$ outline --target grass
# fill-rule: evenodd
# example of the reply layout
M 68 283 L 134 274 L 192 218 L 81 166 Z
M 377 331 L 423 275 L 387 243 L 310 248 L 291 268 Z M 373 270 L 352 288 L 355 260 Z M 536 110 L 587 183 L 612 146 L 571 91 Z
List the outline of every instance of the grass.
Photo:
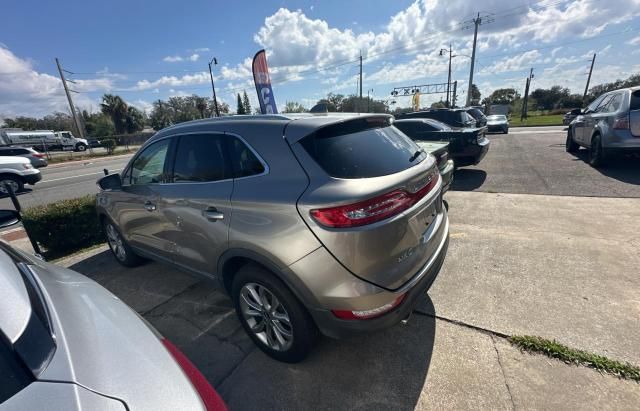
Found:
M 131 153 L 135 153 L 139 147 L 131 147 L 127 150 L 128 149 L 124 148 L 117 148 L 112 155 L 105 152 L 91 154 L 87 151 L 81 154 L 77 153 L 69 153 L 69 155 L 57 155 L 48 160 L 48 163 L 51 164 L 61 163 L 71 161 L 78 161 L 90 159 L 94 158 L 98 158 Z
M 509 125 L 513 127 L 536 126 L 562 125 L 563 118 L 563 114 L 557 114 L 555 115 L 545 115 L 531 116 L 521 121 L 519 116 L 512 116 L 509 121 Z
M 539 353 L 558 359 L 568 364 L 581 365 L 596 369 L 598 371 L 611 374 L 623 379 L 632 380 L 640 383 L 640 367 L 634 366 L 628 363 L 624 363 L 599 355 L 571 348 L 557 342 L 548 340 L 537 336 L 511 336 L 509 339 L 510 343 L 525 351 Z

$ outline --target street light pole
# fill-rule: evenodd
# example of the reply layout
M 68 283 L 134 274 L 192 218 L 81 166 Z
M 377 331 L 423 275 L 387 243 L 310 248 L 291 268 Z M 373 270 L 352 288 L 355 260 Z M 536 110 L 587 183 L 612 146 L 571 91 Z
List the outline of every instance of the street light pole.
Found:
M 452 47 L 450 43 L 449 48 L 450 49 L 440 49 L 440 54 L 442 57 L 443 53 L 443 52 L 447 52 L 448 50 L 449 56 L 448 77 L 447 86 L 446 107 L 450 107 L 450 93 L 451 79 L 451 75 L 452 53 Z
M 219 110 L 218 108 L 216 95 L 213 77 L 212 72 L 212 63 L 217 66 L 217 60 L 215 57 L 208 63 L 210 76 L 213 95 L 214 105 L 216 117 L 219 117 Z

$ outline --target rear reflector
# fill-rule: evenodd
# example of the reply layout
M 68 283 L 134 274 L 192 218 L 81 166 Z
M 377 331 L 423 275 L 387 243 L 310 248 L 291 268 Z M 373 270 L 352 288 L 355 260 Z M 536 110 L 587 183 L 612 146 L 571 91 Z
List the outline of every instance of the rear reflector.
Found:
M 337 317 L 341 319 L 348 320 L 358 320 L 371 319 L 382 315 L 390 311 L 400 305 L 407 294 L 403 294 L 399 296 L 392 302 L 376 308 L 368 310 L 353 311 L 347 310 L 332 310 L 332 313 Z
M 626 114 L 625 115 L 618 117 L 614 118 L 613 129 L 621 129 L 626 130 L 630 129 L 630 121 L 629 116 L 630 115 Z
M 165 338 L 160 339 L 163 344 L 187 376 L 198 393 L 204 404 L 207 411 L 226 411 L 227 408 L 224 402 L 218 394 L 200 372 L 181 351 Z
M 310 214 L 318 223 L 326 227 L 337 228 L 357 227 L 374 223 L 388 218 L 398 214 L 414 205 L 427 195 L 436 185 L 440 176 L 437 169 L 429 173 L 426 185 L 414 193 L 411 193 L 405 190 L 395 190 L 376 197 L 359 202 L 347 205 L 311 210 Z

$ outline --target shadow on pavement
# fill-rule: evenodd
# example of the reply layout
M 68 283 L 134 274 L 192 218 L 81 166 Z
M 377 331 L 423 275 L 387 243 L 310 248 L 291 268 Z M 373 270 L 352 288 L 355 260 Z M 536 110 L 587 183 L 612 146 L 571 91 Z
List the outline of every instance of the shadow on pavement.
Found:
M 208 283 L 163 264 L 151 262 L 135 268 L 126 268 L 119 265 L 107 249 L 69 267 L 98 282 L 140 313 L 156 328 L 184 352 L 214 386 L 233 410 L 278 409 L 349 409 L 362 410 L 385 409 L 414 409 L 424 387 L 431 360 L 435 336 L 435 317 L 415 314 L 406 325 L 398 325 L 386 330 L 342 340 L 335 340 L 323 337 L 306 360 L 298 364 L 280 363 L 268 357 L 257 348 L 244 332 L 228 297 Z M 424 300 L 419 303 L 422 312 L 435 313 L 430 299 L 426 293 Z
M 607 159 L 607 165 L 595 169 L 604 175 L 628 184 L 640 185 L 640 156 L 628 155 L 617 155 Z M 574 154 L 575 158 L 574 161 L 581 160 L 588 164 L 589 159 L 589 151 L 585 149 L 581 149 L 576 153 Z
M 472 169 L 457 169 L 455 172 L 453 181 L 451 186 L 451 190 L 458 191 L 471 191 L 480 187 L 481 187 L 485 180 L 486 180 L 487 174 L 484 170 Z
M 387 330 L 343 340 L 322 339 L 310 357 L 300 364 L 287 364 L 275 362 L 258 350 L 254 350 L 248 357 L 218 389 L 231 409 L 238 410 L 273 409 L 313 409 L 386 410 L 390 409 L 413 410 L 419 399 L 427 378 L 432 355 L 435 333 L 435 318 L 416 314 L 406 325 L 397 325 Z M 424 304 L 433 308 L 431 301 L 427 295 Z

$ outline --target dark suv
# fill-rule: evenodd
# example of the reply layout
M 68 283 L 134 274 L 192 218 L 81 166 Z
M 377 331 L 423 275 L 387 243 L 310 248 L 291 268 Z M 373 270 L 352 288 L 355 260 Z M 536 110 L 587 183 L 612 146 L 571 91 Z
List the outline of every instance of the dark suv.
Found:
M 242 325 L 261 350 L 281 361 L 299 361 L 309 352 L 318 331 L 333 337 L 388 327 L 406 318 L 437 276 L 448 246 L 448 216 L 442 200 L 442 181 L 435 159 L 392 125 L 390 115 L 333 116 L 262 116 L 225 117 L 184 123 L 160 131 L 142 146 L 122 172 L 104 177 L 98 182 L 102 190 L 97 196 L 97 208 L 112 252 L 123 265 L 136 265 L 144 257 L 166 262 L 201 276 L 214 279 L 230 294 Z
M 471 128 L 476 127 L 476 119 L 467 113 L 467 109 L 448 109 L 445 108 L 441 109 L 433 109 L 422 111 L 400 114 L 396 115 L 396 119 L 423 118 L 428 118 L 437 120 L 450 126 L 457 129 L 466 128 Z

